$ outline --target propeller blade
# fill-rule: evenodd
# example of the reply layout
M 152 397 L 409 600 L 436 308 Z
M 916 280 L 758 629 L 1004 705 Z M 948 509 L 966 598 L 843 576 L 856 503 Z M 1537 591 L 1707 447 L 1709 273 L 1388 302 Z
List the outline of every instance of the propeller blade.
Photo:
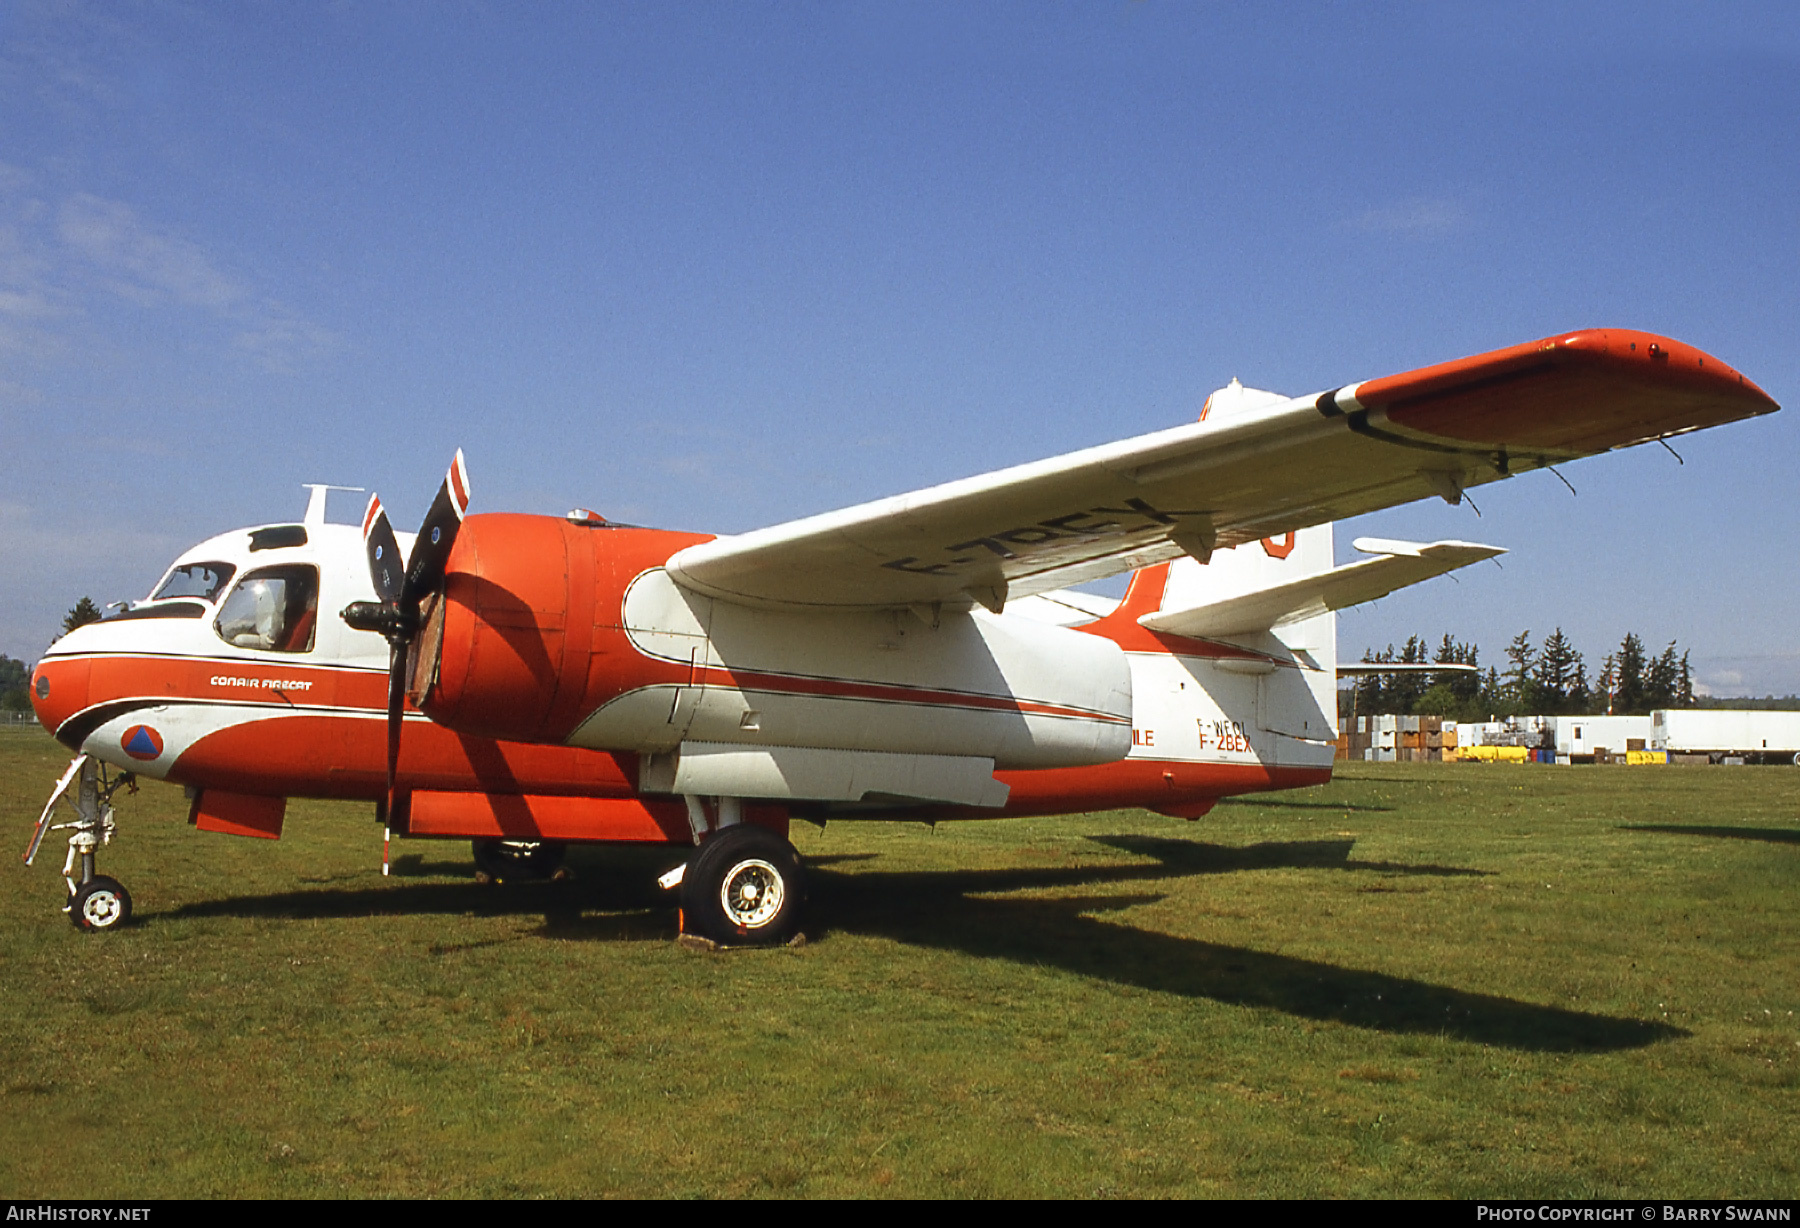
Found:
M 459 449 L 421 527 L 410 561 L 403 561 L 388 517 L 377 495 L 372 495 L 364 515 L 363 534 L 377 602 L 352 602 L 341 614 L 351 627 L 383 633 L 390 646 L 387 706 L 386 811 L 390 826 L 395 822 L 399 754 L 409 672 L 416 666 L 411 659 L 418 635 L 420 604 L 442 585 L 447 562 L 469 503 L 469 485 L 463 453 Z
M 363 534 L 373 583 L 379 602 L 394 603 L 403 590 L 404 575 L 397 541 L 378 495 L 371 495 L 363 523 Z
M 389 827 L 396 825 L 395 810 L 397 771 L 405 694 L 405 672 L 407 649 L 404 641 L 391 641 L 387 712 L 386 811 Z
M 445 478 L 420 528 L 405 575 L 404 585 L 399 600 L 401 605 L 411 610 L 416 609 L 423 597 L 437 588 L 443 581 L 446 563 L 464 518 L 469 501 L 469 484 L 463 454 L 460 448 L 455 454 Z

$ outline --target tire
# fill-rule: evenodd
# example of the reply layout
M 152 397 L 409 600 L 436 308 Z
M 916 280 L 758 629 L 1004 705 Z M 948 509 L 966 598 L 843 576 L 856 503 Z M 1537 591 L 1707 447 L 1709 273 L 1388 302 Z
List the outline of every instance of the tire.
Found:
M 119 928 L 129 921 L 132 906 L 130 896 L 122 885 L 110 877 L 97 876 L 78 887 L 71 900 L 70 914 L 73 925 L 86 932 L 96 932 Z
M 561 864 L 566 852 L 566 844 L 560 841 L 496 840 L 475 840 L 472 844 L 476 868 L 494 879 L 504 881 L 508 879 L 546 879 L 552 876 Z
M 787 942 L 798 929 L 805 898 L 804 872 L 799 856 L 788 841 L 764 828 L 745 823 L 729 827 L 707 839 L 689 866 L 681 886 L 685 930 L 725 945 L 771 946 Z

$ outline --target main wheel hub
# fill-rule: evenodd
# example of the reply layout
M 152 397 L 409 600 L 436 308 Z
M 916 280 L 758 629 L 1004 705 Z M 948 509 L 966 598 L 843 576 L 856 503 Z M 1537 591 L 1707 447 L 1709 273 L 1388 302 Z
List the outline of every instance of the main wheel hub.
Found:
M 732 924 L 743 929 L 754 929 L 767 924 L 780 912 L 785 895 L 785 889 L 781 874 L 770 862 L 758 858 L 737 863 L 725 876 L 720 893 L 721 907 Z

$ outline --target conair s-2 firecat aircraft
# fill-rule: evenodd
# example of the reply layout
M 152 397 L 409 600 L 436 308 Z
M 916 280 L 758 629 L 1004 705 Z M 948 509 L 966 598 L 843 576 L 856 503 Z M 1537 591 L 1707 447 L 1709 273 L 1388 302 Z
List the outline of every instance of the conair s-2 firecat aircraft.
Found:
M 790 818 L 959 819 L 1135 807 L 1196 819 L 1223 796 L 1327 782 L 1337 733 L 1334 611 L 1500 552 L 1468 543 L 1357 542 L 1370 558 L 1334 568 L 1330 521 L 1431 496 L 1458 503 L 1468 488 L 1568 460 L 1775 411 L 1769 396 L 1719 360 L 1668 338 L 1620 330 L 1581 331 L 1295 399 L 1233 386 L 1214 394 L 1195 423 L 732 537 L 616 525 L 595 514 L 466 516 L 470 484 L 459 452 L 416 540 L 397 537 L 375 498 L 360 528 L 327 524 L 319 487 L 302 522 L 225 533 L 181 555 L 146 598 L 58 640 L 34 669 L 32 697 L 40 722 L 78 755 L 45 808 L 26 859 L 32 859 L 63 802 L 74 810 L 66 874 L 75 924 L 103 930 L 129 917 L 125 888 L 95 872 L 96 850 L 114 834 L 113 794 L 135 774 L 186 784 L 202 830 L 278 838 L 288 797 L 365 798 L 400 836 L 469 839 L 489 874 L 545 872 L 568 842 L 662 842 L 695 849 L 663 882 L 679 889 L 684 928 L 723 942 L 773 943 L 794 934 L 804 896 L 802 863 L 786 837 Z M 1133 570 L 1122 602 L 1070 590 L 1073 585 Z

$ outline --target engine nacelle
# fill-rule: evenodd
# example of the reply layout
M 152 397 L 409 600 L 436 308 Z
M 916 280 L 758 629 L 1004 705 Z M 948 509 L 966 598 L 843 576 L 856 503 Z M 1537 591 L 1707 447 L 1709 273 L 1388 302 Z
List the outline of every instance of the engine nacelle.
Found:
M 1119 646 L 1093 635 L 985 613 L 945 613 L 933 626 L 909 611 L 801 613 L 752 609 L 703 597 L 677 586 L 660 566 L 672 553 L 705 538 L 663 531 L 593 526 L 549 517 L 482 515 L 467 518 L 449 561 L 443 595 L 426 610 L 410 692 L 430 718 L 456 731 L 509 740 L 565 743 L 609 750 L 670 751 L 687 742 L 992 758 L 999 769 L 1079 766 L 1118 760 L 1130 749 L 1132 683 Z
M 409 692 L 415 704 L 433 720 L 459 732 L 517 741 L 562 742 L 592 709 L 590 690 L 630 684 L 634 657 L 619 625 L 620 594 L 632 575 L 659 564 L 673 552 L 707 537 L 653 530 L 591 526 L 561 518 L 515 514 L 481 514 L 466 518 L 447 564 L 443 593 L 424 610 Z

